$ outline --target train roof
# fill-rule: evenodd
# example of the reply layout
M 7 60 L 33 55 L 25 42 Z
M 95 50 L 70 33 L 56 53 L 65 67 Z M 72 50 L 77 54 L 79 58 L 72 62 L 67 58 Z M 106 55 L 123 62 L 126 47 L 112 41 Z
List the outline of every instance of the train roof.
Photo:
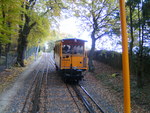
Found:
M 68 38 L 64 39 L 56 41 L 57 42 L 63 41 L 61 42 L 66 41 L 73 40 L 77 41 L 88 42 L 85 40 L 74 38 Z

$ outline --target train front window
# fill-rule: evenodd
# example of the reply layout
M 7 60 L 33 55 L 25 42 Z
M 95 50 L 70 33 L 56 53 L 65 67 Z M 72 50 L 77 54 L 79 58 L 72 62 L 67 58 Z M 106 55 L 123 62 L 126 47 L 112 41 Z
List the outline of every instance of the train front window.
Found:
M 74 47 L 73 45 L 72 53 L 75 54 L 83 54 L 83 46 L 81 45 L 75 45 Z
M 71 49 L 70 45 L 63 45 L 62 49 L 62 53 L 65 54 L 69 54 L 70 52 L 70 47 Z
M 84 53 L 84 52 L 83 48 L 84 50 L 83 45 L 72 45 L 66 44 L 64 45 L 63 45 L 62 49 L 62 53 L 65 54 L 75 54 L 80 55 Z

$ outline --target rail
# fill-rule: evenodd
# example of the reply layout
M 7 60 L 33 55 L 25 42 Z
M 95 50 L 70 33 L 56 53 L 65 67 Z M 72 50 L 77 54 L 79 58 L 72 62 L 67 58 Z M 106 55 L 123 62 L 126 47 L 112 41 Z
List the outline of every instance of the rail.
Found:
M 78 96 L 82 101 L 86 108 L 89 112 L 90 113 L 96 113 L 90 104 L 83 96 L 80 92 L 75 85 L 72 85 L 72 87 Z
M 66 84 L 68 90 L 70 95 L 71 95 L 72 98 L 74 102 L 77 107 L 77 109 L 78 109 L 80 113 L 82 113 L 76 101 L 75 100 L 75 99 L 72 93 L 71 94 L 71 90 L 70 90 L 68 85 Z
M 87 95 L 95 104 L 99 110 L 103 113 L 105 112 L 102 110 L 102 109 L 96 102 L 92 97 L 85 89 L 84 87 L 79 84 L 79 86 Z
M 41 63 L 43 64 L 42 65 L 38 65 L 36 69 L 37 70 L 34 76 L 34 79 L 33 79 L 30 87 L 26 96 L 26 97 L 23 107 L 21 111 L 21 113 L 26 112 L 25 109 L 26 111 L 26 107 L 28 111 L 30 110 L 30 112 L 35 113 L 37 113 L 39 110 L 40 99 L 41 89 L 44 77 L 47 79 L 48 70 L 49 66 L 44 64 L 47 62 L 45 61 Z M 33 103 L 31 104 L 27 104 L 28 103 Z M 28 105 L 28 109 L 27 106 L 27 105 Z
M 25 99 L 25 102 L 21 111 L 21 113 L 23 113 L 25 109 L 27 102 L 29 99 L 29 97 L 31 93 L 33 86 L 37 78 L 37 76 L 40 71 L 41 70 L 38 70 L 35 75 L 31 85 L 28 91 L 27 95 Z M 39 66 L 39 65 L 38 64 L 38 66 Z

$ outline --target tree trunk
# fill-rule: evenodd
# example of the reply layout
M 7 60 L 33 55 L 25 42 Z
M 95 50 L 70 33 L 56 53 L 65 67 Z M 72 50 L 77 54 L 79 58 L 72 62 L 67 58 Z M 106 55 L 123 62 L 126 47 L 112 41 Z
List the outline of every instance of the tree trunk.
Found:
M 89 70 L 90 72 L 94 72 L 95 68 L 93 64 L 93 57 L 95 48 L 95 44 L 96 40 L 95 40 L 94 36 L 90 36 L 92 37 L 92 45 L 91 49 L 89 53 L 89 61 L 88 66 L 89 64 Z
M 142 77 L 143 79 L 142 74 L 142 57 L 139 52 L 138 59 L 138 64 L 137 77 L 137 86 L 138 88 L 142 88 L 143 86 L 143 84 Z
M 9 59 L 8 54 L 10 50 L 10 47 L 11 43 L 7 43 L 9 44 L 6 44 L 5 49 L 6 63 L 6 68 L 10 67 L 9 66 Z
M 18 64 L 23 67 L 25 66 L 24 63 L 24 59 L 25 51 L 27 47 L 27 38 L 29 34 L 31 29 L 35 24 L 33 25 L 34 24 L 30 25 L 29 26 L 30 19 L 26 14 L 25 16 L 25 22 L 23 27 L 21 26 L 20 25 L 19 36 L 18 43 L 17 52 L 18 56 L 17 57 L 17 64 Z
M 17 59 L 17 64 L 18 64 L 23 67 L 25 66 L 24 63 L 24 59 L 25 51 L 27 47 L 27 35 L 24 35 L 20 34 L 19 37 L 18 41 L 17 54 L 18 54 Z
M 133 51 L 132 53 L 134 39 L 133 32 L 133 24 L 132 11 L 133 11 L 131 5 L 129 6 L 130 12 L 130 27 L 131 39 L 129 51 L 130 59 L 130 70 L 133 71 L 132 69 L 133 67 L 133 61 L 132 63 L 133 59 L 132 61 L 133 57 L 132 59 L 133 54 L 132 56 Z
M 139 26 L 139 52 L 137 60 L 138 60 L 137 63 L 138 63 L 137 72 L 137 86 L 138 88 L 142 88 L 143 87 L 142 78 L 143 78 L 142 75 L 142 71 L 143 65 L 142 64 L 142 60 L 143 54 L 142 56 L 143 48 L 143 40 L 142 42 L 143 38 L 143 24 L 142 27 L 142 36 L 141 35 L 141 25 L 140 12 L 140 7 L 138 3 L 138 12 Z M 142 38 L 141 40 L 141 36 Z

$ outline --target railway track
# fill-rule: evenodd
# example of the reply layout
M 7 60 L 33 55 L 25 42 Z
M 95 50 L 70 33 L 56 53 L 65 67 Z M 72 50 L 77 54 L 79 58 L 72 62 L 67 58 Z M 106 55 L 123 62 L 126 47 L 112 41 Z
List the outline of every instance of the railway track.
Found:
M 41 90 L 40 101 L 41 99 L 40 103 L 39 107 L 40 107 L 39 111 L 41 111 L 45 113 L 47 113 L 48 109 L 47 105 L 49 102 L 48 101 L 49 97 L 47 96 L 49 96 L 48 91 L 49 87 L 48 86 L 48 75 L 49 75 L 51 71 L 52 73 L 55 69 L 54 60 L 53 62 L 52 55 L 48 55 L 47 58 L 46 64 L 47 62 L 46 66 L 47 64 L 47 66 L 45 75 L 43 79 L 43 83 L 41 87 Z
M 85 93 L 91 100 L 96 106 L 98 110 L 102 113 L 104 113 L 104 112 L 101 107 L 97 104 L 96 100 L 88 93 L 82 85 L 78 84 L 79 86 Z
M 84 106 L 89 113 L 104 113 L 104 111 L 102 109 L 96 102 L 92 97 L 85 89 L 84 87 L 79 84 L 75 85 L 71 85 L 71 87 L 76 94 L 79 100 L 80 99 L 81 100 L 83 104 L 81 106 L 81 103 L 79 106 L 77 101 L 74 97 L 76 96 L 74 96 L 72 91 L 70 89 L 68 85 L 66 84 L 68 90 L 76 105 L 79 112 L 82 113 L 82 110 L 80 109 L 85 109 L 83 107 L 84 104 Z M 82 108 L 80 107 L 82 106 Z
M 21 113 L 27 113 L 29 112 L 34 113 L 41 112 L 45 113 L 50 112 L 65 112 L 59 109 L 63 109 L 61 103 L 62 103 L 66 102 L 67 104 L 65 105 L 71 107 L 76 111 L 74 112 L 85 113 L 104 113 L 104 112 L 101 108 L 90 95 L 85 89 L 84 87 L 78 84 L 78 85 L 66 85 L 61 81 L 60 77 L 54 75 L 49 76 L 49 75 L 51 72 L 55 72 L 55 66 L 53 60 L 53 59 L 46 55 L 41 62 L 39 66 L 38 64 L 36 71 L 34 71 L 34 78 L 32 81 L 32 83 L 28 91 L 24 104 L 22 108 Z M 51 104 L 54 102 L 55 98 L 57 99 L 59 95 L 62 100 L 60 103 L 61 106 L 57 105 L 59 104 L 59 100 L 56 105 Z M 61 88 L 58 88 L 59 84 L 63 84 L 61 86 Z M 64 93 L 66 96 L 67 97 L 61 97 Z M 66 95 L 70 94 L 70 97 L 69 97 Z M 66 89 L 65 91 L 66 87 L 67 86 L 68 92 Z M 55 109 L 52 108 L 55 106 Z M 68 108 L 66 106 L 65 108 L 68 109 Z M 70 111 L 72 109 L 70 108 L 69 108 Z M 47 59 L 49 60 L 45 60 L 45 58 Z M 69 98 L 73 98 L 71 99 L 67 99 Z M 67 103 L 68 101 L 70 104 Z M 69 105 L 72 104 L 71 106 Z M 55 110 L 57 111 L 52 111 Z
M 38 65 L 37 69 L 33 72 L 35 73 L 32 73 L 32 77 L 34 74 L 34 80 L 33 78 L 32 83 L 30 87 L 26 96 L 26 98 L 22 109 L 21 112 L 22 113 L 26 112 L 37 113 L 39 110 L 40 99 L 41 89 L 43 82 L 44 77 L 45 79 L 47 78 L 48 70 L 49 67 L 45 60 L 42 60 L 41 65 Z M 42 57 L 47 57 L 48 56 L 44 56 Z M 41 58 L 43 59 L 45 58 Z M 46 62 L 46 66 L 45 64 Z M 47 81 L 46 79 L 45 81 Z

